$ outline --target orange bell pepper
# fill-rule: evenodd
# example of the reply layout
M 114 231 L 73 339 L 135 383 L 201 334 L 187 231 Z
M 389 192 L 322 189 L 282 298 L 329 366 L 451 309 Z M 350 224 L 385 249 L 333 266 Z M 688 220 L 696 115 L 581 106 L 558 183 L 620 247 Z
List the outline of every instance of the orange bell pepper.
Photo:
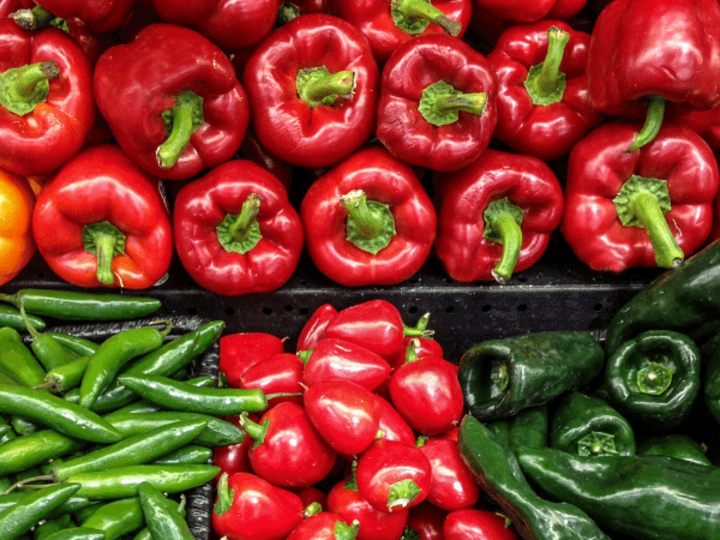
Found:
M 35 195 L 25 177 L 8 171 L 0 170 L 0 285 L 7 283 L 19 274 L 36 252 L 36 246 L 32 232 L 32 216 L 35 199 Z

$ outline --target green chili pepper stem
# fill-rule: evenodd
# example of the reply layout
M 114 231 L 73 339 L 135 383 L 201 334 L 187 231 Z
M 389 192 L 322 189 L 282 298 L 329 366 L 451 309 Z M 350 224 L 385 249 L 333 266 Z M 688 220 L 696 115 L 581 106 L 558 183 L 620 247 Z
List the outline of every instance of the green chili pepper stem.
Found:
M 161 168 L 168 169 L 175 165 L 189 144 L 193 133 L 204 123 L 203 114 L 203 98 L 193 92 L 189 91 L 181 93 L 176 97 L 176 105 L 164 113 L 163 117 L 170 128 L 170 133 L 167 139 L 156 149 L 156 156 L 158 164 Z
M 565 50 L 570 37 L 569 33 L 553 25 L 547 32 L 547 53 L 543 62 L 531 67 L 525 80 L 524 85 L 535 106 L 546 106 L 562 101 L 566 85 L 565 75 L 560 70 Z
M 420 317 L 414 327 L 403 324 L 403 333 L 404 337 L 418 337 L 429 338 L 435 334 L 433 330 L 428 329 L 429 320 L 431 315 L 429 311 Z
M 391 3 L 391 8 L 395 21 L 395 25 L 408 33 L 408 26 L 407 22 L 419 19 L 427 22 L 436 24 L 442 28 L 448 34 L 454 36 L 458 36 L 462 30 L 462 24 L 449 18 L 446 14 L 434 6 L 429 1 L 423 0 L 393 0 Z
M 229 487 L 228 480 L 228 473 L 223 472 L 218 480 L 216 488 L 217 494 L 217 499 L 213 508 L 214 513 L 220 516 L 224 515 L 232 506 L 234 491 Z
M 265 441 L 264 439 L 270 426 L 269 419 L 265 419 L 261 424 L 257 423 L 249 419 L 247 413 L 241 413 L 239 421 L 240 425 L 247 435 L 253 439 L 253 448 L 256 448 Z
M 47 372 L 45 376 L 42 384 L 32 387 L 37 390 L 49 389 L 53 394 L 62 394 L 80 385 L 83 377 L 92 358 L 92 355 L 81 356 L 66 364 L 54 368 Z
M 630 153 L 637 151 L 654 140 L 662 126 L 665 108 L 665 100 L 660 95 L 649 95 L 647 114 L 644 125 L 638 133 L 636 133 L 633 141 L 626 151 Z

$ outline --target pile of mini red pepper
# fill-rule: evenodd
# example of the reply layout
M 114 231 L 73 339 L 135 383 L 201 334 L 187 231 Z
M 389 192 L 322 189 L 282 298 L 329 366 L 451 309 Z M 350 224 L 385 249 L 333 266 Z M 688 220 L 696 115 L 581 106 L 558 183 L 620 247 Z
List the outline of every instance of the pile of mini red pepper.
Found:
M 411 278 L 434 256 L 453 281 L 507 281 L 542 258 L 552 235 L 561 236 L 582 263 L 599 272 L 619 273 L 634 267 L 672 267 L 720 235 L 720 176 L 715 151 L 720 149 L 720 5 L 714 0 L 312 0 L 283 3 L 279 0 L 0 0 L 0 285 L 14 279 L 37 252 L 58 277 L 75 286 L 144 289 L 164 279 L 175 256 L 198 286 L 223 296 L 270 292 L 282 287 L 294 273 L 304 250 L 321 273 L 343 286 L 394 285 Z

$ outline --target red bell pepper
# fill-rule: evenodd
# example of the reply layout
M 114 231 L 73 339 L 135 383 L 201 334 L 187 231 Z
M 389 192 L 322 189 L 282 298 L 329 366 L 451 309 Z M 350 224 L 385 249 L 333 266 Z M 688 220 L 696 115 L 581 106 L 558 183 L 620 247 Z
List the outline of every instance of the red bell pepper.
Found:
M 381 64 L 385 62 L 399 45 L 420 35 L 445 33 L 462 38 L 472 17 L 472 0 L 436 0 L 431 3 L 425 0 L 341 0 L 336 3 L 335 9 L 338 15 L 358 27 L 367 37 L 377 61 Z
M 710 232 L 714 215 L 713 202 L 720 184 L 717 161 L 710 147 L 693 130 L 666 122 L 653 141 L 636 152 L 626 152 L 627 147 L 633 140 L 639 124 L 618 121 L 602 125 L 579 142 L 570 153 L 565 192 L 565 210 L 561 227 L 564 237 L 579 259 L 595 270 L 621 272 L 632 267 L 670 267 L 676 265 L 704 244 Z
M 0 20 L 0 167 L 27 176 L 53 172 L 75 155 L 82 147 L 95 119 L 95 108 L 92 84 L 92 67 L 84 52 L 67 34 L 53 27 L 33 32 L 23 30 L 10 19 Z
M 293 169 L 291 165 L 273 155 L 264 148 L 255 135 L 252 130 L 248 130 L 242 143 L 236 155 L 237 159 L 248 159 L 262 166 L 279 179 L 288 191 L 292 188 Z
M 551 234 L 560 224 L 563 212 L 563 194 L 560 182 L 547 164 L 535 157 L 488 149 L 475 162 L 456 173 L 435 174 L 433 178 L 438 198 L 438 236 L 436 244 L 437 255 L 449 276 L 460 282 L 495 280 L 505 282 L 515 273 L 526 269 L 536 263 L 546 250 Z
M 150 174 L 170 180 L 188 179 L 231 158 L 241 145 L 249 122 L 249 106 L 245 92 L 235 74 L 234 68 L 223 51 L 196 31 L 172 24 L 156 23 L 142 29 L 131 43 L 112 46 L 100 58 L 95 67 L 94 88 L 98 106 L 117 141 L 129 156 Z
M 437 218 L 432 202 L 412 169 L 380 147 L 369 147 L 353 154 L 316 180 L 308 189 L 301 203 L 300 213 L 305 233 L 307 251 L 318 269 L 326 276 L 340 284 L 351 287 L 370 285 L 390 285 L 402 282 L 418 272 L 428 257 L 435 239 Z
M 84 287 L 123 287 L 127 289 L 144 289 L 153 285 L 165 275 L 169 267 L 173 251 L 171 223 L 167 208 L 158 188 L 157 181 L 139 168 L 115 145 L 97 145 L 84 150 L 63 167 L 39 194 L 33 215 L 33 230 L 40 254 L 56 274 L 73 285 Z
M 196 29 L 224 50 L 230 52 L 255 46 L 270 34 L 278 16 L 278 10 L 283 1 L 276 0 L 151 0 L 152 5 L 162 20 Z
M 513 25 L 502 33 L 488 59 L 496 74 L 499 87 L 497 100 L 498 120 L 494 136 L 516 152 L 535 156 L 545 161 L 554 160 L 568 153 L 574 144 L 602 121 L 605 115 L 588 100 L 586 68 L 590 34 L 574 30 L 570 25 L 558 20 L 545 19 L 534 23 Z
M 681 106 L 673 107 L 671 114 L 671 118 L 678 123 L 688 127 L 700 135 L 709 145 L 715 151 L 720 151 L 720 104 L 710 109 L 702 110 L 687 110 Z
M 487 59 L 462 40 L 449 35 L 435 34 L 417 37 L 399 46 L 383 68 L 377 112 L 376 134 L 381 143 L 395 156 L 409 164 L 440 171 L 454 171 L 472 162 L 489 144 L 497 123 L 497 80 Z
M 185 269 L 200 286 L 214 293 L 229 296 L 273 291 L 282 286 L 295 272 L 303 246 L 303 230 L 299 215 L 290 202 L 285 188 L 279 180 L 264 168 L 249 160 L 232 160 L 213 169 L 204 176 L 185 185 L 177 195 L 174 208 L 174 230 L 176 250 Z
M 580 12 L 586 4 L 588 0 L 474 0 L 475 5 L 500 18 L 508 21 L 525 23 L 537 21 L 543 19 L 568 19 Z
M 119 29 L 128 19 L 135 4 L 135 0 L 35 0 L 35 3 L 57 17 L 68 19 L 75 17 L 83 21 L 98 33 L 109 33 Z
M 360 147 L 371 135 L 374 126 L 379 70 L 367 40 L 361 31 L 343 19 L 326 14 L 303 14 L 276 30 L 256 48 L 244 68 L 243 80 L 252 108 L 252 126 L 260 141 L 270 152 L 294 165 L 305 167 L 325 167 L 333 165 Z
M 599 15 L 593 28 L 588 58 L 588 95 L 598 108 L 608 114 L 636 121 L 647 114 L 646 122 L 630 149 L 636 149 L 652 140 L 661 125 L 666 102 L 679 103 L 696 110 L 708 109 L 720 103 L 720 61 L 720 3 L 714 0 L 619 0 L 610 3 Z

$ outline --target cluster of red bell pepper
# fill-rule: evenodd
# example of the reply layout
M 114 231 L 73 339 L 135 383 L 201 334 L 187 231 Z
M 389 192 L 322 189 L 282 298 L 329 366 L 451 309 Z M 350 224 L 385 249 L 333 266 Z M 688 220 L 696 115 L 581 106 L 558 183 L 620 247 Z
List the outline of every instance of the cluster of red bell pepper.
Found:
M 242 415 L 225 418 L 242 428 L 246 435 L 240 444 L 215 448 L 214 463 L 221 468 L 211 520 L 216 534 L 232 540 L 396 540 L 400 538 L 442 538 L 452 540 L 487 538 L 514 540 L 518 538 L 503 518 L 478 504 L 481 491 L 458 451 L 457 427 L 464 410 L 457 366 L 444 358 L 442 345 L 433 338 L 424 316 L 415 328 L 404 325 L 400 312 L 388 301 L 377 299 L 357 303 L 338 310 L 330 304 L 322 305 L 308 318 L 292 351 L 285 338 L 262 332 L 227 334 L 220 338 L 219 369 L 230 387 L 262 389 L 269 400 L 269 408 L 260 415 Z
M 35 187 L 36 201 L 15 197 L 33 217 L 17 229 L 33 232 L 2 279 L 12 279 L 36 249 L 58 276 L 76 286 L 146 288 L 164 278 L 175 254 L 194 281 L 216 294 L 233 295 L 277 290 L 293 275 L 304 250 L 321 273 L 343 286 L 394 285 L 413 277 L 432 255 L 456 282 L 505 281 L 541 259 L 553 234 L 562 235 L 579 259 L 595 270 L 621 272 L 633 266 L 671 267 L 720 234 L 716 120 L 720 110 L 720 6 L 715 1 L 583 0 L 374 0 L 225 2 L 162 0 L 0 0 L 0 170 L 27 178 Z

